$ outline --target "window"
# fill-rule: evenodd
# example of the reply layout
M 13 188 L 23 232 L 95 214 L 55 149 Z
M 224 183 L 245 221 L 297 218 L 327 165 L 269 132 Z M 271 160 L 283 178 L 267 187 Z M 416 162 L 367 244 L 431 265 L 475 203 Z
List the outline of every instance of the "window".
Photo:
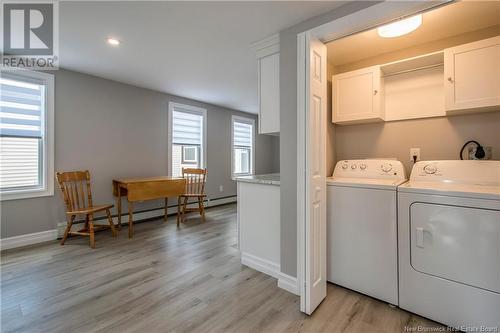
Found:
M 183 146 L 182 155 L 182 164 L 192 164 L 198 166 L 199 164 L 199 150 L 200 150 L 198 146 Z
M 54 170 L 53 165 L 53 107 L 54 85 L 53 76 L 49 74 L 22 70 L 11 71 L 2 68 L 0 80 L 0 195 L 2 200 L 17 199 L 53 195 Z
M 236 116 L 232 116 L 232 165 L 233 176 L 246 175 L 253 174 L 254 170 L 254 134 L 255 120 Z
M 201 108 L 175 103 L 169 103 L 169 145 L 170 149 L 169 160 L 170 174 L 174 177 L 178 177 L 182 175 L 182 168 L 202 168 L 206 167 L 206 159 L 205 155 L 206 149 L 206 110 Z

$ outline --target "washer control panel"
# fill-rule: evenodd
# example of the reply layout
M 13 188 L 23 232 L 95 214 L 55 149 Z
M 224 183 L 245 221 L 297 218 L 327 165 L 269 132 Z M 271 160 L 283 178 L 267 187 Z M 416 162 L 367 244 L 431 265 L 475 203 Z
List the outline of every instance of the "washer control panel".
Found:
M 396 160 L 376 159 L 362 159 L 358 160 L 343 160 L 338 162 L 333 173 L 332 177 L 357 178 L 370 178 L 405 179 L 405 171 L 401 162 Z
M 392 171 L 392 163 L 382 163 L 380 167 L 381 171 L 385 173 L 388 173 Z

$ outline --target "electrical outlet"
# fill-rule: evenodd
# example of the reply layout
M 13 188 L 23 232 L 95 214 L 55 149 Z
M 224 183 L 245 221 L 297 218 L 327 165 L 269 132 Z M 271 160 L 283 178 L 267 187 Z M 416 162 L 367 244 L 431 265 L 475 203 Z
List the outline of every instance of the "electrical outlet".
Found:
M 475 153 L 475 148 L 471 146 L 470 145 L 467 149 L 467 153 L 466 156 L 461 156 L 464 158 L 462 159 L 469 160 L 474 159 L 474 157 L 473 157 Z
M 485 159 L 490 160 L 492 159 L 492 147 L 489 146 L 484 148 L 485 150 Z
M 219 188 L 219 192 L 223 192 L 224 190 L 224 189 L 223 185 L 220 185 Z
M 410 161 L 420 161 L 420 148 L 410 148 Z M 413 158 L 416 157 L 416 159 Z
M 474 156 L 476 152 L 476 147 L 469 147 L 467 151 L 467 154 L 466 159 L 471 160 L 477 159 Z M 492 147 L 488 146 L 489 147 L 483 147 L 485 152 L 485 157 L 481 159 L 483 160 L 491 160 L 492 158 Z

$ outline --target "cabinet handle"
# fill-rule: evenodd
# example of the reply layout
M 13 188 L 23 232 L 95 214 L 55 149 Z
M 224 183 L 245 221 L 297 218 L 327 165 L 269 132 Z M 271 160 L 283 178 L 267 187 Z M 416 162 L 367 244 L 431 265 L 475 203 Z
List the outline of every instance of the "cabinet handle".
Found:
M 379 90 L 374 90 L 374 95 L 377 95 L 378 91 Z
M 448 81 L 451 83 L 453 83 L 453 81 L 452 77 L 448 77 Z

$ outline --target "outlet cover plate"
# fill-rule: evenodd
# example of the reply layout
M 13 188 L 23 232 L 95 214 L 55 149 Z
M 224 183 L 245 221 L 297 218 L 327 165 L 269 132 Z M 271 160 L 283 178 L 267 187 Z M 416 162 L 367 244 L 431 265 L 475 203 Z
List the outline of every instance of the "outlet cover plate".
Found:
M 480 160 L 491 160 L 492 158 L 492 147 L 490 146 L 486 146 L 488 147 L 483 147 L 485 152 L 485 157 Z M 471 160 L 478 159 L 474 156 L 476 152 L 476 147 L 469 147 L 468 150 L 467 159 Z

